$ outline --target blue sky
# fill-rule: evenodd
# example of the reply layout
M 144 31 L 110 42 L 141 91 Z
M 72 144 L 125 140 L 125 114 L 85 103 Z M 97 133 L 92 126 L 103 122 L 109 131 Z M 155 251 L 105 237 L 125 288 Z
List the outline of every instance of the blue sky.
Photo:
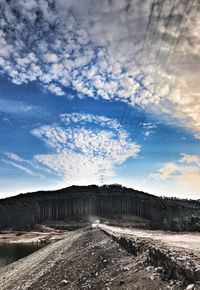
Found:
M 0 198 L 22 192 L 44 189 L 53 189 L 75 184 L 101 184 L 102 177 L 105 183 L 118 183 L 158 195 L 192 198 L 200 198 L 200 160 L 199 147 L 200 143 L 199 94 L 199 36 L 197 32 L 199 21 L 197 14 L 199 7 L 195 1 L 193 7 L 187 6 L 189 18 L 182 14 L 184 7 L 181 1 L 177 1 L 175 8 L 166 3 L 159 18 L 159 0 L 154 7 L 149 29 L 146 30 L 153 2 L 149 0 L 144 3 L 135 0 L 111 1 L 102 0 L 100 6 L 98 1 L 39 1 L 33 0 L 25 2 L 18 0 L 12 3 L 2 1 L 0 12 L 1 17 L 0 30 L 0 186 Z M 172 10 L 170 25 L 166 26 L 166 20 Z M 174 45 L 180 36 L 180 44 Z

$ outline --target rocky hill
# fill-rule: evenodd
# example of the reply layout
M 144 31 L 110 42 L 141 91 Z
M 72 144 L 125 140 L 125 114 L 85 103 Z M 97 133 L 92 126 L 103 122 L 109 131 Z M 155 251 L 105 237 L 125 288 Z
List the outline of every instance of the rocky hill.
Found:
M 172 198 L 167 198 L 159 197 L 117 185 L 105 185 L 100 187 L 95 185 L 89 186 L 72 186 L 60 190 L 50 191 L 41 191 L 32 193 L 22 194 L 12 197 L 0 200 L 0 229 L 11 228 L 16 229 L 31 228 L 38 224 L 44 223 L 48 221 L 58 221 L 82 219 L 88 219 L 92 216 L 105 217 L 110 217 L 114 218 L 121 215 L 133 215 L 143 218 L 149 222 L 149 227 L 156 229 L 185 230 L 195 231 L 200 230 L 200 202 L 192 200 L 183 200 Z

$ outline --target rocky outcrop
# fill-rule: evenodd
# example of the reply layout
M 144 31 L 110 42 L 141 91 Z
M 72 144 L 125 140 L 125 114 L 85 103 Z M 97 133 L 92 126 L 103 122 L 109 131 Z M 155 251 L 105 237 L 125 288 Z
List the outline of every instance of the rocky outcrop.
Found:
M 104 186 L 100 187 L 93 185 L 91 186 L 74 186 L 55 191 L 47 191 L 23 194 L 9 198 L 0 200 L 0 228 L 28 228 L 45 221 L 56 221 L 69 219 L 84 218 L 95 215 L 100 217 L 107 216 L 114 216 L 126 214 L 139 216 L 150 221 L 150 226 L 157 229 L 162 228 L 169 224 L 167 220 L 179 219 L 183 217 L 189 217 L 193 215 L 200 216 L 200 201 L 193 201 L 170 199 L 157 197 L 146 193 L 127 188 L 117 185 Z
M 189 283 L 193 283 L 200 282 L 200 277 L 199 256 L 191 252 L 187 251 L 187 253 L 182 250 L 167 248 L 167 246 L 158 241 L 154 241 L 150 239 L 146 238 L 123 236 L 116 235 L 112 232 L 107 231 L 109 230 L 102 229 L 103 232 L 112 237 L 113 240 L 121 245 L 125 249 L 130 253 L 136 256 L 140 255 L 144 253 L 145 257 L 143 260 L 144 266 L 148 267 L 149 265 L 155 267 L 155 272 L 159 273 L 164 279 L 171 280 L 177 280 L 184 281 Z

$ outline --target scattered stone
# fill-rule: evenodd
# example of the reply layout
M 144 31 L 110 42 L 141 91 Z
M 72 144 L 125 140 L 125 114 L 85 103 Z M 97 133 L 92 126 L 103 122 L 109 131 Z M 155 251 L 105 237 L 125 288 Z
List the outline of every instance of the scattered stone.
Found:
M 155 276 L 153 275 L 152 274 L 150 278 L 152 281 L 155 280 Z
M 153 266 L 149 266 L 147 267 L 146 268 L 147 272 L 153 273 L 154 269 L 154 267 Z
M 61 286 L 62 286 L 66 285 L 70 282 L 68 281 L 64 279 L 64 280 L 61 281 Z
M 124 280 L 121 280 L 119 283 L 119 285 L 123 285 L 124 284 Z
M 156 267 L 155 270 L 157 273 L 162 273 L 163 269 L 163 267 Z
M 196 286 L 193 284 L 191 284 L 187 286 L 186 290 L 191 290 L 196 289 L 194 287 Z

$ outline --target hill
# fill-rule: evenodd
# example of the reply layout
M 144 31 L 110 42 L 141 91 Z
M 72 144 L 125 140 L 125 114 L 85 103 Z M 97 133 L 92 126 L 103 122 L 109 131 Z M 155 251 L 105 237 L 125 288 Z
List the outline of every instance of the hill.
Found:
M 95 185 L 85 186 L 74 186 L 52 191 L 44 191 L 22 194 L 4 199 L 0 199 L 0 229 L 10 228 L 17 229 L 32 228 L 37 224 L 53 221 L 82 220 L 89 220 L 91 216 L 105 217 L 114 219 L 120 216 L 127 215 L 140 217 L 148 221 L 149 227 L 155 229 L 178 230 L 185 230 L 196 231 L 200 230 L 200 202 L 193 200 L 184 200 L 173 198 L 167 198 L 159 197 L 129 188 L 121 187 L 123 186 L 115 184 L 113 185 L 105 185 L 100 187 Z

